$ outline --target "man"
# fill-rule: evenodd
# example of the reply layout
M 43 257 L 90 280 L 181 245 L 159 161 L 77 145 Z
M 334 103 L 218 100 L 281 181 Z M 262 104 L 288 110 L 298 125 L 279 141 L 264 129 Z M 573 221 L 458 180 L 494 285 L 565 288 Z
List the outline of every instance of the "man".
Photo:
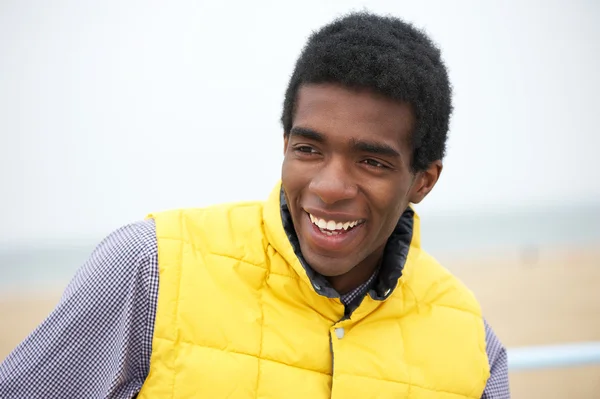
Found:
M 420 247 L 419 219 L 411 205 L 420 202 L 433 188 L 441 173 L 451 109 L 451 89 L 440 53 L 426 35 L 398 19 L 359 13 L 340 18 L 312 35 L 297 62 L 287 90 L 283 107 L 284 157 L 281 179 L 266 200 L 156 213 L 144 221 L 125 226 L 107 236 L 73 279 L 54 312 L 0 365 L 0 398 L 161 398 L 165 397 L 250 398 L 509 398 L 505 350 L 483 318 L 474 295 Z

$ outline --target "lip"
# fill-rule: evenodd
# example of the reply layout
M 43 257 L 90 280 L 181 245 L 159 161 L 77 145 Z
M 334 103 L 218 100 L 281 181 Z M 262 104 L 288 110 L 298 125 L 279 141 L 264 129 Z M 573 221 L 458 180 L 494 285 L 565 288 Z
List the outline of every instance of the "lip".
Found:
M 312 246 L 325 252 L 349 252 L 361 238 L 364 233 L 364 227 L 365 223 L 361 223 L 353 228 L 343 233 L 330 236 L 322 233 L 317 226 L 312 223 L 307 212 L 303 212 L 302 223 L 305 237 L 306 237 L 311 245 Z M 332 215 L 328 215 L 326 217 L 331 218 L 328 220 L 335 220 Z M 325 217 L 313 213 L 314 216 L 325 218 Z M 353 220 L 351 219 L 346 219 L 345 216 L 339 220 Z

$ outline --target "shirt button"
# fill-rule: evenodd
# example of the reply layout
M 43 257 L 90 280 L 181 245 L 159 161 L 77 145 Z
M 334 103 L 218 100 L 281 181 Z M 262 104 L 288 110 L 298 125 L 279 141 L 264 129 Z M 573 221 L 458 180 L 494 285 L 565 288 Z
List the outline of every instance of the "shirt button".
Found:
M 321 288 L 318 284 L 314 284 L 314 286 L 315 290 L 319 291 Z
M 344 328 L 336 328 L 335 331 L 335 333 L 338 339 L 342 339 L 344 336 L 345 332 Z

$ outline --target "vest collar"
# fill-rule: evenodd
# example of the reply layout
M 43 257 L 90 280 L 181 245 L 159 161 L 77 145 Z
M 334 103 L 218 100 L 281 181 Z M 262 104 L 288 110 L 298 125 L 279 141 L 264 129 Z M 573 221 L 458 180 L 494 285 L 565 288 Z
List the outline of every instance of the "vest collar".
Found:
M 301 252 L 299 243 L 285 198 L 281 182 L 278 182 L 269 197 L 265 206 L 263 215 L 266 235 L 269 242 L 274 248 L 293 268 L 303 281 L 312 286 L 317 293 L 328 298 L 340 298 L 339 293 L 333 289 L 325 277 L 319 274 L 308 265 Z M 387 243 L 377 279 L 374 285 L 369 291 L 369 295 L 376 300 L 383 300 L 389 297 L 396 287 L 404 269 L 410 247 L 420 247 L 419 230 L 419 219 L 413 208 L 409 206 L 402 215 Z

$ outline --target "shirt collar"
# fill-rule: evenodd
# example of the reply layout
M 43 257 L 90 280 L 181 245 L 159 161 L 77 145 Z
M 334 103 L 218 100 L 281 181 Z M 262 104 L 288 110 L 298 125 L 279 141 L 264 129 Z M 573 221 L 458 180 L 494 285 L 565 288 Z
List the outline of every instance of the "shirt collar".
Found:
M 283 187 L 280 188 L 280 205 L 281 219 L 285 232 L 296 255 L 317 293 L 330 298 L 340 298 L 346 305 L 358 297 L 362 297 L 367 291 L 374 300 L 384 300 L 391 294 L 397 285 L 402 273 L 413 238 L 417 238 L 418 244 L 418 237 L 413 237 L 414 210 L 409 206 L 402 215 L 396 227 L 385 246 L 384 255 L 379 270 L 374 273 L 369 280 L 349 293 L 342 296 L 330 285 L 326 278 L 315 271 L 308 265 L 301 253 L 298 238 L 295 232 L 291 216 L 285 198 Z

